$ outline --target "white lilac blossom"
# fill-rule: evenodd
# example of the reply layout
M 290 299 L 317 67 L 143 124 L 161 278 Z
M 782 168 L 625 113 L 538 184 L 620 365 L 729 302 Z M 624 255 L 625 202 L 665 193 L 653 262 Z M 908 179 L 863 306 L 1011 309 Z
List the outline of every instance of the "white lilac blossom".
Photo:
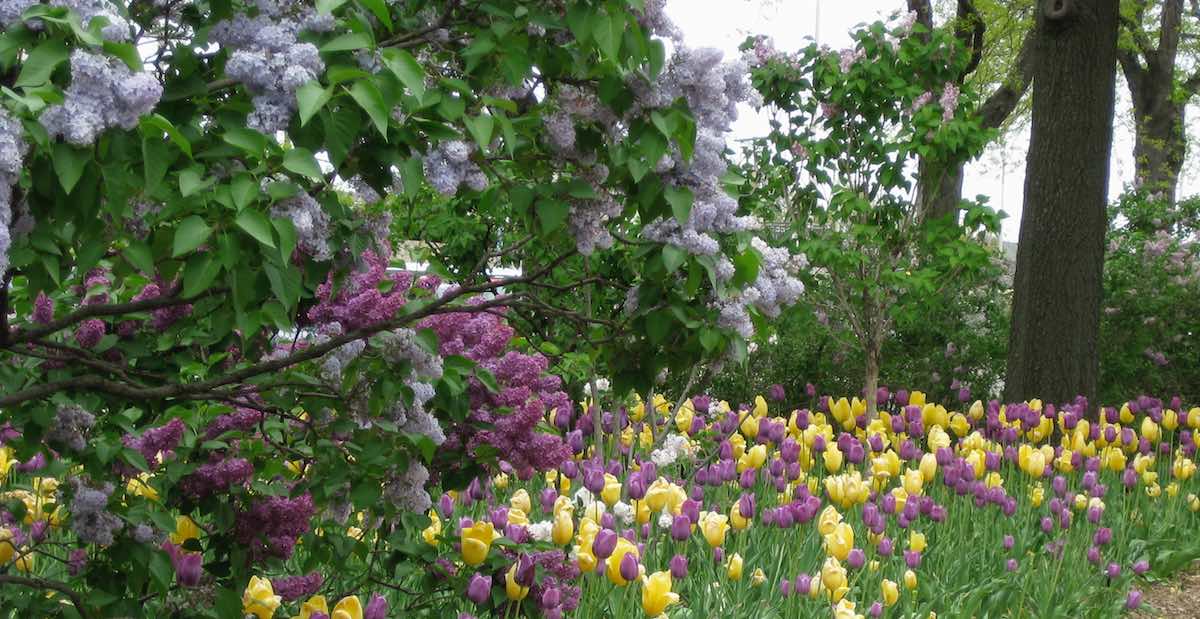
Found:
M 614 240 L 606 226 L 607 222 L 622 213 L 622 207 L 606 189 L 595 187 L 597 197 L 589 199 L 571 199 L 567 228 L 576 241 L 576 247 L 580 254 L 586 256 L 591 255 L 597 249 L 609 249 L 613 244 Z
M 415 332 L 410 329 L 398 329 L 379 336 L 384 358 L 394 364 L 407 363 L 411 369 L 404 382 L 412 392 L 411 403 L 403 399 L 394 402 L 390 410 L 391 419 L 404 432 L 428 437 L 435 445 L 444 444 L 446 437 L 438 421 L 424 406 L 436 395 L 432 383 L 441 377 L 443 369 L 441 357 L 431 353 L 419 345 Z
M 270 212 L 272 217 L 287 219 L 291 219 L 297 235 L 297 248 L 317 261 L 328 261 L 333 254 L 328 242 L 330 235 L 330 219 L 315 199 L 306 193 L 300 193 L 273 206 Z
M 210 35 L 213 41 L 232 51 L 225 69 L 229 77 L 242 83 L 251 94 L 254 110 L 247 118 L 248 127 L 266 133 L 273 133 L 286 128 L 296 108 L 296 90 L 305 83 L 315 79 L 324 71 L 324 64 L 315 45 L 298 41 L 297 34 L 303 30 L 322 32 L 332 29 L 334 23 L 331 15 L 317 13 L 299 3 L 258 0 L 259 15 L 255 17 L 241 15 L 215 24 Z
M 423 167 L 425 175 L 431 186 L 442 195 L 451 196 L 456 194 L 460 185 L 465 184 L 472 190 L 481 191 L 488 186 L 488 178 L 477 165 L 469 159 L 475 145 L 461 140 L 454 140 L 440 143 L 423 157 Z
M 108 41 L 121 42 L 127 41 L 131 38 L 132 30 L 132 24 L 121 15 L 117 6 L 108 0 L 51 0 L 50 5 L 69 8 L 80 16 L 82 24 L 86 27 L 96 18 L 101 18 L 107 21 L 106 25 L 101 28 L 101 36 Z
M 670 434 L 664 442 L 662 447 L 652 452 L 650 458 L 660 468 L 672 465 L 682 458 L 686 458 L 691 456 L 692 450 L 690 442 L 686 437 L 676 434 Z
M 129 130 L 136 126 L 140 117 L 151 112 L 162 96 L 162 85 L 148 72 L 133 73 L 122 61 L 76 48 L 70 57 L 71 83 L 64 95 L 63 103 L 48 107 L 40 114 L 39 121 L 52 137 L 62 137 L 72 144 L 84 146 L 94 143 L 99 134 L 113 126 Z
M 947 82 L 944 86 L 943 93 L 939 99 L 939 103 L 943 110 L 943 121 L 948 122 L 953 119 L 957 106 L 960 91 L 958 85 L 952 82 Z
M 540 542 L 544 543 L 552 541 L 553 522 L 547 520 L 533 523 L 527 525 L 527 530 L 531 538 L 536 542 Z
M 625 527 L 632 526 L 635 518 L 635 510 L 631 504 L 619 501 L 612 506 L 612 512 L 615 518 L 619 520 Z
M 99 488 L 91 487 L 75 478 L 72 482 L 74 489 L 74 496 L 70 506 L 72 530 L 82 542 L 108 546 L 114 542 L 114 534 L 123 528 L 123 521 L 117 516 L 107 510 L 108 499 L 113 490 L 112 484 L 107 482 Z
M 417 513 L 424 513 L 433 505 L 425 486 L 429 479 L 429 471 L 422 463 L 416 460 L 410 460 L 405 471 L 397 476 L 390 482 L 386 486 L 383 493 L 385 499 L 401 510 Z
M 0 276 L 8 270 L 8 253 L 11 242 L 10 229 L 14 219 L 12 207 L 12 189 L 18 180 L 28 148 L 20 122 L 10 116 L 6 109 L 0 107 Z
M 48 442 L 64 445 L 73 451 L 82 451 L 86 446 L 86 433 L 94 426 L 95 416 L 77 405 L 70 404 L 66 405 L 60 405 L 54 418 L 54 424 L 45 435 Z
M 800 297 L 804 290 L 803 283 L 792 274 L 804 266 L 803 258 L 793 257 L 786 249 L 769 246 L 757 237 L 752 240 L 752 246 L 762 257 L 758 276 L 750 288 L 753 293 L 753 303 L 767 317 L 774 318 L 778 316 L 784 306 L 794 304 Z

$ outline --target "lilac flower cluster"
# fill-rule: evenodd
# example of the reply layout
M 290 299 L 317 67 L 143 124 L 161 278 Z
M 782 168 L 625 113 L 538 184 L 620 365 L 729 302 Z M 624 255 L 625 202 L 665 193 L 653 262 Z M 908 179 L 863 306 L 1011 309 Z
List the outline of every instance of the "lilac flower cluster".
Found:
M 226 458 L 218 456 L 215 460 L 200 466 L 190 474 L 180 480 L 179 486 L 182 492 L 193 499 L 199 499 L 220 492 L 227 492 L 234 486 L 246 483 L 253 474 L 254 470 L 249 461 L 241 458 Z
M 404 470 L 396 475 L 384 486 L 383 498 L 400 510 L 417 513 L 423 513 L 431 507 L 432 501 L 425 487 L 430 477 L 428 469 L 419 460 L 411 459 Z
M 18 181 L 23 165 L 23 160 L 28 150 L 20 122 L 12 117 L 5 108 L 0 107 L 0 274 L 8 270 L 8 254 L 11 243 L 10 227 L 13 222 L 12 199 L 12 188 Z
M 943 121 L 948 122 L 953 119 L 957 108 L 960 91 L 958 85 L 952 82 L 947 82 L 939 99 L 939 103 L 943 111 Z
M 473 191 L 482 191 L 488 187 L 488 178 L 476 164 L 469 159 L 474 149 L 474 145 L 461 139 L 438 143 L 423 158 L 423 168 L 426 178 L 436 191 L 446 196 L 452 196 L 456 194 L 460 185 L 465 184 Z
M 307 598 L 317 593 L 324 581 L 323 576 L 318 572 L 313 572 L 307 575 L 299 575 L 276 578 L 272 579 L 271 582 L 274 593 L 278 595 L 286 602 Z
M 73 479 L 74 495 L 70 505 L 71 517 L 71 529 L 82 542 L 109 546 L 114 540 L 114 534 L 122 529 L 123 523 L 119 517 L 107 511 L 108 500 L 113 490 L 112 484 L 106 483 L 99 488 L 90 487 L 78 479 Z
M 51 0 L 49 5 L 68 8 L 80 16 L 83 25 L 87 27 L 94 18 L 101 18 L 107 21 L 107 25 L 101 27 L 101 36 L 108 41 L 123 42 L 130 40 L 132 31 L 132 24 L 121 16 L 119 7 L 109 0 Z
M 436 445 L 442 445 L 447 438 L 437 419 L 424 407 L 436 394 L 432 383 L 442 376 L 443 369 L 441 357 L 426 350 L 419 344 L 415 332 L 410 329 L 399 329 L 381 335 L 380 340 L 385 359 L 394 364 L 408 363 L 412 369 L 405 381 L 413 393 L 411 405 L 400 399 L 393 404 L 390 413 L 393 421 L 404 432 L 428 437 Z
M 362 266 L 335 292 L 334 277 L 332 273 L 316 290 L 318 302 L 308 313 L 309 320 L 318 325 L 335 322 L 348 331 L 385 321 L 393 317 L 406 301 L 406 295 L 412 283 L 412 276 L 409 272 L 388 273 L 386 258 L 368 249 L 362 255 Z M 381 291 L 381 286 L 386 280 L 393 284 L 388 292 Z
M 225 66 L 227 76 L 244 84 L 253 97 L 254 110 L 246 120 L 250 128 L 269 134 L 286 129 L 296 108 L 295 93 L 302 85 L 317 78 L 326 68 L 315 45 L 298 41 L 297 35 L 303 30 L 325 32 L 332 29 L 334 22 L 331 15 L 317 13 L 311 8 L 298 8 L 297 3 L 265 1 L 257 2 L 259 14 L 253 18 L 243 14 L 217 23 L 210 33 L 211 39 L 232 52 Z
M 234 538 L 239 543 L 249 548 L 252 562 L 258 563 L 269 557 L 289 559 L 299 537 L 310 530 L 310 522 L 315 510 L 311 495 L 305 494 L 295 498 L 273 496 L 254 502 L 249 510 L 238 513 L 235 518 Z
M 94 415 L 75 404 L 59 405 L 54 420 L 54 426 L 45 434 L 48 442 L 61 444 L 73 451 L 82 451 L 86 446 L 86 435 L 95 423 Z
M 483 444 L 494 447 L 519 475 L 526 476 L 535 471 L 549 470 L 570 457 L 572 451 L 559 436 L 540 433 L 536 427 L 547 412 L 555 409 L 559 415 L 569 415 L 571 410 L 569 398 L 561 389 L 561 378 L 546 373 L 550 362 L 541 355 L 530 355 L 506 350 L 513 332 L 498 315 L 480 312 L 461 312 L 432 316 L 421 322 L 420 327 L 432 329 L 439 337 L 441 355 L 459 354 L 468 357 L 493 374 L 500 389 L 494 394 L 472 377 L 468 390 L 471 411 L 471 423 L 458 426 L 447 440 L 448 445 L 465 447 L 472 452 Z
M 185 425 L 181 419 L 176 418 L 163 425 L 147 429 L 139 436 L 128 434 L 122 437 L 122 443 L 126 446 L 139 452 L 146 460 L 152 470 L 160 464 L 160 457 L 165 460 L 179 444 L 183 437 Z
M 272 217 L 291 220 L 297 234 L 297 250 L 320 262 L 329 260 L 333 254 L 328 241 L 331 235 L 330 218 L 324 211 L 319 202 L 307 193 L 301 193 L 295 196 L 282 201 L 272 207 L 270 213 Z
M 127 130 L 135 127 L 140 117 L 151 112 L 162 96 L 162 87 L 152 74 L 145 72 L 133 73 L 122 61 L 77 49 L 71 53 L 71 82 L 64 95 L 63 103 L 47 107 L 39 117 L 39 121 L 52 137 L 61 137 L 78 146 L 91 145 L 102 132 L 112 127 L 120 127 Z
M 343 370 L 346 366 L 361 355 L 366 346 L 365 340 L 356 340 L 338 347 L 324 356 L 321 361 L 321 377 L 333 385 L 341 385 Z M 315 343 L 320 344 L 343 333 L 341 325 L 337 323 L 331 323 L 322 326 Z
M 150 326 L 156 331 L 161 333 L 180 320 L 190 315 L 193 309 L 192 304 L 181 304 L 157 309 L 151 311 Z M 131 301 L 139 301 L 159 298 L 171 294 L 173 290 L 160 282 L 147 284 Z
M 39 0 L 0 0 L 0 26 L 5 30 L 13 29 L 14 25 L 21 21 L 22 14 L 30 7 L 36 4 L 39 4 Z

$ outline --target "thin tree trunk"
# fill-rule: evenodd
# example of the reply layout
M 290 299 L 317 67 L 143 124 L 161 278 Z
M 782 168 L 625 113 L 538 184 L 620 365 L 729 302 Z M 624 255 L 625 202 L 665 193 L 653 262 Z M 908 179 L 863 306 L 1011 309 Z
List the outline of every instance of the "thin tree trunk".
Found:
M 1090 410 L 1095 413 L 1098 369 L 1098 341 L 1107 195 L 1114 101 L 1118 0 L 1043 0 L 1039 6 L 1033 85 L 1032 132 L 1027 163 L 1024 202 L 1017 257 L 1005 396 L 1008 402 L 1038 397 L 1050 402 L 1065 402 L 1080 394 L 1088 398 Z
M 881 347 L 878 338 L 874 338 L 867 342 L 866 351 L 865 385 L 866 391 L 865 396 L 867 407 L 866 413 L 868 421 L 875 419 L 878 405 L 877 398 L 881 360 Z
M 1148 115 L 1138 118 L 1136 122 L 1134 152 L 1136 186 L 1153 194 L 1158 194 L 1170 201 L 1174 200 L 1187 149 L 1184 119 L 1185 105 L 1166 100 Z

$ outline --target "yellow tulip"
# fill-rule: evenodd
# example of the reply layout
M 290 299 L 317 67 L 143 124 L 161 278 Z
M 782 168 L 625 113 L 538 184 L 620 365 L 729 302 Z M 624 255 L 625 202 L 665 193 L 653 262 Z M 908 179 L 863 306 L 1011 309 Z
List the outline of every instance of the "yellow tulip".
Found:
M 1196 471 L 1197 467 L 1196 463 L 1192 460 L 1180 454 L 1173 463 L 1172 471 L 1175 478 L 1181 480 L 1186 480 L 1192 477 Z
M 919 466 L 919 469 L 925 482 L 932 482 L 936 474 L 938 466 L 935 455 L 931 453 L 927 453 L 922 456 Z
M 1153 421 L 1150 417 L 1145 417 L 1142 421 L 1140 429 L 1140 433 L 1141 437 L 1146 439 L 1152 443 L 1158 442 L 1161 437 L 1161 429 L 1158 424 Z
M 490 521 L 479 521 L 469 527 L 462 529 L 460 536 L 461 551 L 464 561 L 467 565 L 476 566 L 484 562 L 490 550 L 490 546 L 495 540 L 500 538 L 501 534 L 497 532 Z
M 1030 485 L 1030 497 L 1031 505 L 1036 508 L 1041 506 L 1044 500 L 1045 493 L 1044 488 L 1040 483 Z
M 565 512 L 572 515 L 574 512 L 574 505 L 570 498 L 566 496 L 560 496 L 555 499 L 553 510 L 553 514 L 557 517 L 560 513 Z
M 1200 407 L 1194 407 L 1188 411 L 1186 421 L 1189 428 L 1194 429 L 1200 429 Z
M 614 475 L 605 473 L 604 478 L 604 486 L 600 493 L 601 498 L 607 506 L 611 507 L 620 499 L 622 487 L 620 482 Z
M 914 531 L 910 531 L 908 542 L 909 549 L 916 552 L 923 552 L 927 547 L 926 536 L 922 533 Z
M 521 510 L 523 513 L 527 514 L 531 513 L 532 507 L 531 499 L 526 489 L 521 488 L 514 493 L 510 499 L 510 507 L 512 508 Z
M 836 444 L 832 443 L 827 446 L 823 456 L 824 465 L 827 471 L 836 473 L 840 470 L 843 462 L 843 455 Z
M 910 495 L 922 495 L 924 478 L 919 470 L 915 469 L 906 470 L 902 481 L 905 491 Z
M 896 513 L 902 512 L 907 503 L 908 493 L 901 487 L 893 488 L 891 493 L 895 500 L 895 509 Z
M 621 536 L 618 540 L 611 556 L 607 558 L 606 571 L 609 581 L 618 586 L 623 586 L 629 583 L 620 572 L 620 565 L 622 560 L 627 554 L 632 556 L 636 559 L 640 558 L 639 552 L 636 545 Z
M 911 590 L 916 589 L 918 584 L 917 576 L 913 570 L 909 569 L 904 572 L 904 583 L 906 587 Z
M 689 434 L 694 418 L 694 411 L 691 405 L 690 398 L 681 409 L 675 414 L 675 422 L 677 430 L 683 434 Z
M 828 535 L 832 533 L 838 524 L 842 522 L 842 515 L 834 506 L 830 505 L 825 507 L 818 517 L 818 530 L 821 535 Z
M 200 533 L 200 528 L 191 518 L 185 515 L 176 516 L 176 531 L 170 535 L 171 542 L 177 545 L 183 545 L 186 540 L 191 539 L 199 539 Z
M 1179 492 L 1179 486 L 1178 482 L 1173 481 L 1166 486 L 1165 490 L 1169 498 L 1173 498 L 1177 496 Z
M 734 501 L 731 507 L 729 520 L 734 530 L 743 530 L 750 526 L 751 522 L 751 519 L 742 516 L 740 512 L 740 501 Z
M 864 619 L 864 615 L 856 612 L 856 604 L 846 599 L 841 599 L 833 609 L 833 619 Z
M 898 455 L 893 450 L 889 450 L 873 458 L 871 462 L 871 472 L 874 477 L 892 478 L 898 476 L 900 471 L 900 461 Z
M 282 603 L 282 598 L 274 593 L 271 583 L 268 579 L 252 576 L 243 594 L 243 614 L 253 615 L 259 619 L 270 619 Z
M 0 484 L 4 483 L 11 468 L 16 465 L 17 461 L 14 457 L 14 453 L 12 449 L 8 447 L 0 447 Z
M 642 584 L 642 607 L 648 617 L 656 617 L 664 613 L 666 608 L 679 602 L 679 595 L 671 591 L 672 585 L 672 579 L 669 571 L 658 571 L 643 579 Z
M 756 568 L 752 574 L 751 581 L 752 586 L 760 586 L 765 583 L 766 579 L 765 572 L 760 568 Z
M 744 561 L 739 553 L 733 553 L 727 560 L 726 565 L 727 571 L 727 575 L 730 580 L 737 581 L 742 578 Z
M 652 512 L 660 512 L 666 505 L 670 499 L 671 491 L 671 483 L 661 477 L 652 483 L 647 489 L 644 497 L 644 501 Z
M 966 417 L 960 413 L 956 413 L 951 416 L 949 426 L 951 429 L 957 436 L 962 437 L 966 435 L 970 430 L 970 424 Z
M 525 511 L 515 508 L 510 508 L 507 513 L 507 521 L 509 524 L 522 525 L 529 525 L 530 521 Z
M 767 459 L 767 451 L 766 446 L 761 444 L 753 447 L 746 453 L 747 462 L 750 468 L 761 468 Z
M 933 426 L 928 430 L 927 437 L 927 442 L 930 452 L 934 453 L 939 449 L 949 447 L 951 443 L 950 437 L 941 426 Z
M 6 565 L 10 561 L 16 552 L 16 548 L 12 542 L 14 536 L 12 531 L 7 528 L 0 528 L 0 566 Z
M 442 531 L 442 523 L 440 518 L 436 511 L 431 509 L 428 513 L 432 523 L 422 531 L 422 536 L 425 542 L 431 546 L 437 546 L 439 542 L 439 537 Z
M 899 587 L 897 583 L 888 579 L 883 579 L 881 583 L 881 594 L 885 606 L 890 607 L 897 603 L 899 596 Z
M 1162 427 L 1169 431 L 1173 431 L 1178 428 L 1179 422 L 1178 413 L 1172 409 L 1163 410 L 1162 417 L 1162 421 L 1161 423 Z
M 571 514 L 565 511 L 555 516 L 554 522 L 551 531 L 551 535 L 553 543 L 559 546 L 564 546 L 570 542 L 574 534 L 574 523 Z
M 530 588 L 521 586 L 516 582 L 515 577 L 518 564 L 514 563 L 506 573 L 505 578 L 505 591 L 508 599 L 515 601 L 523 600 L 528 594 Z
M 701 512 L 698 524 L 701 532 L 710 547 L 717 547 L 723 544 L 730 526 L 726 515 L 713 512 Z
M 978 421 L 983 417 L 985 413 L 983 404 L 980 400 L 976 400 L 971 406 L 968 412 L 972 419 Z
M 1200 512 L 1200 497 L 1194 494 L 1189 494 L 1187 498 L 1188 506 L 1190 511 L 1195 512 Z
M 501 473 L 496 475 L 493 479 L 493 483 L 496 488 L 502 489 L 507 488 L 509 481 L 508 475 L 504 473 Z
M 299 615 L 293 619 L 310 619 L 313 614 L 319 613 L 328 616 L 329 612 L 325 597 L 320 595 L 316 595 L 311 597 L 301 606 Z
M 1120 421 L 1123 424 L 1129 424 L 1133 422 L 1134 416 L 1132 412 L 1127 403 L 1121 406 L 1119 413 Z
M 343 598 L 336 604 L 329 619 L 363 619 L 363 608 L 360 599 L 355 595 L 351 595 Z
M 23 547 L 13 564 L 16 570 L 23 573 L 30 573 L 33 569 L 35 556 L 28 547 Z
M 830 597 L 831 601 L 840 601 L 848 591 L 848 580 L 846 570 L 836 558 L 830 557 L 825 560 L 820 575 L 820 582 Z
M 739 429 L 742 435 L 747 439 L 752 440 L 756 438 L 759 430 L 759 418 L 750 414 L 746 414 L 740 425 Z
M 136 476 L 129 479 L 126 485 L 126 490 L 127 494 L 139 496 L 155 502 L 159 499 L 159 495 L 156 489 L 148 483 L 151 477 L 149 473 L 144 472 Z
M 854 544 L 854 532 L 852 527 L 845 523 L 838 523 L 832 532 L 824 536 L 824 547 L 827 554 L 841 561 L 847 560 L 846 559 Z
M 910 393 L 908 405 L 913 406 L 918 406 L 923 407 L 926 402 L 926 397 L 924 393 L 919 391 L 914 391 Z

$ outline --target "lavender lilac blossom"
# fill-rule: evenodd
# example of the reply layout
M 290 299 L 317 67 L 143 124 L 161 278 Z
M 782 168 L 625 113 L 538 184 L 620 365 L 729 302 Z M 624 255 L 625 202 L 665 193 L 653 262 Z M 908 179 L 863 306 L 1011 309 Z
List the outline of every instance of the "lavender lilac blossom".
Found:
M 113 127 L 119 127 L 127 130 L 135 128 L 140 117 L 151 112 L 162 96 L 162 87 L 152 74 L 145 72 L 133 73 L 122 61 L 78 49 L 71 53 L 71 82 L 64 94 L 64 103 L 48 106 L 38 118 L 51 137 L 60 137 L 77 146 L 88 146 L 94 143 L 101 132 Z

